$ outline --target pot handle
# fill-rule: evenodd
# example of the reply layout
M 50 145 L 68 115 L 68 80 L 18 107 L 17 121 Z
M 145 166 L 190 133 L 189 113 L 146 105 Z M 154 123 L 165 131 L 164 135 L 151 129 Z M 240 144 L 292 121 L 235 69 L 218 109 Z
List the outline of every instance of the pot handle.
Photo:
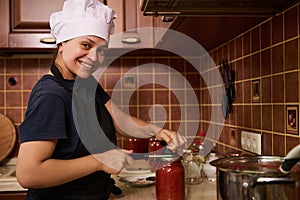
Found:
M 295 186 L 296 182 L 295 180 L 290 177 L 255 177 L 251 179 L 250 180 L 249 186 L 251 187 L 255 187 L 256 185 L 267 184 L 284 184 L 288 185 Z

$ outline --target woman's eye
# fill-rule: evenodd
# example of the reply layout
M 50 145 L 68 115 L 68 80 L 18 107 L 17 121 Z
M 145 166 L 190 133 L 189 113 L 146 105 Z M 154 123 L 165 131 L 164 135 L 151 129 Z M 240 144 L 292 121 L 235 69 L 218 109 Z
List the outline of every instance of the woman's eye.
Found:
M 107 47 L 105 46 L 99 46 L 97 49 L 97 53 L 101 55 L 105 55 L 105 54 Z
M 84 48 L 90 48 L 90 45 L 88 43 L 84 43 L 82 44 Z

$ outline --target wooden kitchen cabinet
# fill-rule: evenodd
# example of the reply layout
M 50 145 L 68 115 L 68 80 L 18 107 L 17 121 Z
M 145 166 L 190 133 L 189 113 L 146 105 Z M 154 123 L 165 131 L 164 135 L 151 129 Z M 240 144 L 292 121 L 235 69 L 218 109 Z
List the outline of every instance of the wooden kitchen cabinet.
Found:
M 45 44 L 40 42 L 40 38 L 51 38 L 49 22 L 50 13 L 61 10 L 64 0 L 53 0 L 49 1 L 33 0 L 0 0 L 0 16 L 1 20 L 0 39 L 0 49 L 2 50 L 47 50 L 55 48 L 56 44 Z M 107 4 L 116 11 L 118 17 L 115 21 L 116 26 L 115 28 L 116 42 L 110 47 L 115 48 L 125 47 L 129 45 L 121 42 L 121 38 L 134 36 L 135 37 L 139 37 L 138 31 L 132 31 L 132 29 L 143 27 L 153 27 L 153 17 L 144 16 L 140 10 L 138 0 L 106 0 Z M 152 38 L 148 36 L 142 40 L 142 45 L 146 44 L 148 45 L 146 40 L 152 40 Z
M 110 45 L 109 43 L 110 48 L 140 48 L 138 47 L 147 48 L 152 48 L 154 43 L 153 42 L 153 33 L 148 31 L 149 29 L 146 30 L 142 28 L 148 28 L 153 27 L 153 16 L 144 16 L 140 9 L 139 0 L 107 0 L 107 5 L 114 9 L 117 14 L 117 19 L 114 20 L 116 26 L 115 33 L 111 37 Z M 142 41 L 140 43 L 130 44 L 122 42 L 122 40 L 128 38 L 138 38 Z
M 11 18 L 12 16 L 11 25 L 11 33 L 26 32 L 31 32 L 35 33 L 40 32 L 49 32 L 50 28 L 49 23 L 49 18 L 52 12 L 58 11 L 62 8 L 64 0 L 53 0 L 49 1 L 33 0 L 11 0 Z
M 52 12 L 56 11 L 61 9 L 63 4 L 64 0 L 53 0 L 49 1 L 31 0 L 0 0 L 0 13 L 2 28 L 0 31 L 0 48 L 14 48 L 18 49 L 35 48 L 54 48 L 55 45 L 41 43 L 39 39 L 44 38 L 51 37 L 49 23 L 49 17 Z

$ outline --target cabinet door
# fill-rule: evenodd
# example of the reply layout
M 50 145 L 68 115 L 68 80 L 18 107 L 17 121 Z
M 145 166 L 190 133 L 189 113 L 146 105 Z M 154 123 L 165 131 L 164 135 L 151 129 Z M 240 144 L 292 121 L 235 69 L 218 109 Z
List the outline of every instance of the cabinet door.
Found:
M 152 32 L 147 31 L 143 30 L 139 30 L 139 28 L 148 27 L 148 28 L 153 26 L 153 16 L 143 16 L 143 15 L 139 7 L 139 0 L 107 0 L 107 5 L 116 11 L 117 15 L 117 19 L 115 21 L 116 29 L 114 35 L 111 36 L 110 45 L 109 43 L 110 48 L 153 48 L 153 36 Z M 139 38 L 141 42 L 139 43 L 129 43 L 127 42 L 123 43 L 122 40 L 126 38 Z
M 124 27 L 124 22 L 123 24 L 124 16 L 124 11 L 123 7 L 124 3 L 123 0 L 108 0 L 110 1 L 106 1 L 107 5 L 111 8 L 116 12 L 117 17 L 114 21 L 115 25 L 115 34 L 123 32 L 125 30 Z
M 49 32 L 50 30 L 49 22 L 49 18 L 52 12 L 58 11 L 62 8 L 64 0 L 53 0 L 49 1 L 33 0 L 11 0 L 11 33 L 18 32 Z
M 120 33 L 125 31 L 129 31 L 133 29 L 144 27 L 152 27 L 153 23 L 153 17 L 149 16 L 143 16 L 143 14 L 140 10 L 139 6 L 140 6 L 138 0 L 107 0 L 107 5 L 113 9 L 116 13 L 118 18 L 114 20 L 114 21 L 116 25 L 116 29 L 115 33 Z
M 57 47 L 55 44 L 44 44 L 40 42 L 40 38 L 51 38 L 49 23 L 49 18 L 51 13 L 62 9 L 64 0 L 52 0 L 48 1 L 44 0 L 0 0 L 0 16 L 1 20 L 0 22 L 2 27 L 0 30 L 0 49 L 24 49 L 51 50 Z M 153 34 L 146 33 L 147 37 L 143 34 L 136 32 L 131 32 L 130 30 L 143 27 L 152 27 L 153 23 L 153 17 L 149 16 L 143 16 L 140 10 L 138 0 L 104 0 L 108 5 L 116 11 L 118 17 L 115 21 L 116 26 L 115 29 L 115 35 L 119 34 L 117 42 L 109 46 L 113 48 L 136 47 L 129 44 L 124 44 L 120 41 L 125 37 L 140 37 L 142 42 L 137 46 L 149 47 L 153 47 Z
M 8 43 L 9 25 L 9 0 L 1 0 L 0 3 L 0 23 L 1 27 L 0 32 L 0 47 L 4 47 L 4 48 L 8 47 Z
M 45 38 L 51 38 L 52 36 L 50 33 L 49 18 L 52 12 L 59 11 L 63 7 L 64 0 L 53 0 L 49 1 L 33 0 L 10 0 L 10 14 L 11 18 L 10 25 L 10 31 L 8 35 L 9 48 L 42 48 L 49 49 L 57 47 L 53 44 L 44 44 L 40 42 L 40 39 Z

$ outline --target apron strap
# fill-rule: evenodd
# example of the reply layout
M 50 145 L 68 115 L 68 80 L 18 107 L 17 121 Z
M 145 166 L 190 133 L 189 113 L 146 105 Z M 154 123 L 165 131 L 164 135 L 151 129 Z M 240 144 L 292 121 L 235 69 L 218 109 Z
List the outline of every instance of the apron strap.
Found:
M 70 95 L 72 98 L 72 89 L 69 88 L 71 87 L 68 87 L 64 80 L 65 80 L 60 72 L 56 66 L 54 62 L 51 66 L 50 70 L 54 76 L 58 81 L 58 82 Z M 97 94 L 95 100 L 98 107 L 103 111 L 101 112 L 97 110 L 99 109 L 96 109 L 97 113 L 97 117 L 99 122 L 100 122 L 100 126 L 104 121 L 107 121 L 104 119 L 110 118 L 110 116 L 109 114 L 102 104 L 100 98 Z M 120 195 L 122 194 L 122 190 L 118 187 L 115 184 L 114 180 L 111 178 L 109 178 L 109 180 L 107 184 L 107 188 L 105 196 L 105 199 L 109 199 L 108 198 L 111 192 L 112 193 L 116 195 Z M 77 145 L 76 151 L 78 155 L 78 152 L 87 151 L 83 144 L 82 143 L 80 139 L 79 142 Z M 112 142 L 116 144 L 116 139 L 117 138 L 113 137 L 112 138 L 108 136 Z M 97 91 L 98 90 L 100 86 L 98 83 L 97 87 Z
M 72 95 L 72 90 L 65 84 L 64 79 L 62 75 L 54 63 L 51 66 L 50 70 L 54 76 L 54 77 L 58 79 L 59 84 L 63 87 L 68 91 L 68 93 Z

